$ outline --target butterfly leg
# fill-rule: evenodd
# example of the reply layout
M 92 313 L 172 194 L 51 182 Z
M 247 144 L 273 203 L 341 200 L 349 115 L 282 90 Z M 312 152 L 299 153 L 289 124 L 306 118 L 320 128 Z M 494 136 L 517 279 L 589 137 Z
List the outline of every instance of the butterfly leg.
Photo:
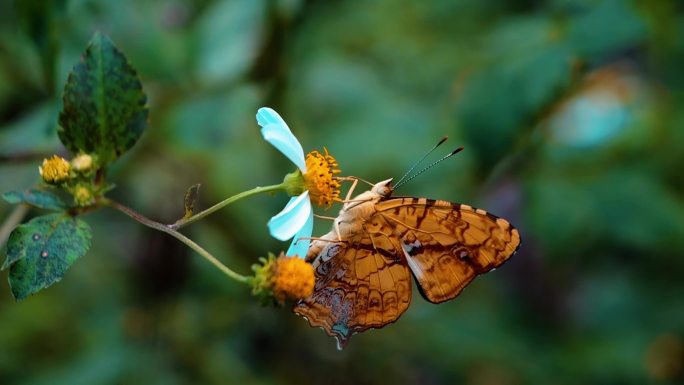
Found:
M 349 189 L 345 198 L 345 202 L 350 200 L 353 192 L 355 188 L 358 183 L 358 179 L 354 178 L 349 179 L 347 180 L 353 180 L 352 184 Z M 339 235 L 339 232 L 338 233 Z
M 331 220 L 335 220 L 336 218 L 334 217 L 318 215 L 319 214 L 314 214 L 315 217 L 321 219 Z
M 325 242 L 338 243 L 347 243 L 347 241 L 334 239 L 330 239 L 318 237 L 301 237 L 297 239 L 297 242 L 301 240 L 321 241 Z
M 372 187 L 374 184 L 362 178 L 355 176 L 349 176 L 345 177 L 336 177 L 337 180 L 350 181 L 358 180 L 367 184 Z
M 368 199 L 364 199 L 358 200 L 351 199 L 353 193 L 360 179 L 358 179 L 354 177 L 349 177 L 345 178 L 341 178 L 339 179 L 346 180 L 352 180 L 353 182 L 348 191 L 346 196 L 344 200 L 340 200 L 339 202 L 344 204 L 349 203 L 357 202 L 362 203 L 368 201 Z M 364 181 L 364 182 L 369 183 L 369 182 Z

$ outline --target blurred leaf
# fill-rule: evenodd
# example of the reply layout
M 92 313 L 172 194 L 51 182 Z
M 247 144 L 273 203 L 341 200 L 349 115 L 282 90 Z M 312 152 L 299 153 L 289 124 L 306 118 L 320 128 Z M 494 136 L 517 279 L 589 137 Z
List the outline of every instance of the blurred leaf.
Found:
M 56 134 L 58 108 L 57 103 L 53 101 L 35 105 L 18 116 L 11 122 L 0 127 L 0 152 L 7 154 L 15 154 L 37 152 L 55 153 L 61 145 Z
M 146 126 L 148 110 L 145 106 L 146 98 L 136 72 L 123 55 L 104 34 L 96 33 L 82 57 L 80 62 L 74 66 L 65 86 L 63 100 L 64 108 L 59 117 L 60 127 L 57 132 L 61 140 L 72 153 L 84 152 L 97 154 L 101 162 L 108 163 L 114 160 L 128 150 L 136 143 Z
M 646 29 L 644 23 L 630 6 L 625 2 L 613 0 L 606 0 L 597 5 L 588 5 L 586 10 L 573 20 L 568 31 L 568 41 L 580 54 L 590 59 L 594 57 L 599 60 L 603 59 L 608 55 L 614 54 L 615 51 L 631 48 L 645 39 Z
M 484 68 L 469 81 L 464 92 L 465 97 L 459 103 L 458 110 L 468 144 L 474 146 L 485 169 L 491 167 L 515 145 L 522 132 L 530 132 L 539 115 L 549 103 L 553 102 L 559 91 L 569 84 L 572 55 L 563 46 L 548 46 L 543 49 L 532 49 L 523 56 L 503 60 L 490 68 Z
M 601 215 L 611 219 L 600 223 L 612 240 L 624 246 L 650 253 L 650 258 L 656 257 L 658 251 L 676 261 L 679 257 L 672 252 L 684 249 L 684 206 L 677 195 L 672 194 L 661 182 L 649 175 L 644 175 L 633 172 L 616 172 L 597 181 L 591 191 L 600 204 Z
M 197 95 L 174 105 L 171 111 L 167 114 L 165 123 L 166 131 L 161 133 L 162 137 L 166 142 L 174 145 L 182 152 L 190 152 L 201 156 L 208 161 L 213 161 L 224 152 L 233 152 L 232 146 L 242 149 L 253 143 L 255 119 L 254 112 L 260 106 L 258 88 L 251 86 L 241 86 L 232 88 L 226 92 Z
M 529 185 L 531 229 L 536 233 L 545 235 L 539 241 L 549 249 L 549 255 L 557 256 L 570 254 L 576 256 L 598 247 L 605 247 L 611 243 L 640 252 L 648 252 L 651 259 L 658 255 L 673 256 L 671 253 L 684 247 L 684 206 L 661 183 L 649 176 L 633 172 L 612 172 L 596 178 L 544 176 Z M 547 231 L 558 225 L 562 223 L 562 231 Z
M 48 191 L 32 189 L 22 191 L 10 191 L 2 194 L 2 198 L 6 201 L 12 204 L 25 203 L 38 208 L 53 210 L 62 210 L 68 207 L 58 196 Z
M 90 226 L 79 219 L 60 214 L 51 214 L 34 218 L 30 221 L 17 227 L 10 235 L 7 245 L 7 258 L 2 267 L 3 271 L 10 266 L 9 277 L 10 286 L 15 299 L 20 300 L 47 287 L 61 280 L 66 271 L 77 259 L 85 254 L 91 245 L 91 233 Z
M 27 34 L 20 30 L 15 30 L 8 33 L 0 34 L 0 52 L 4 54 L 2 63 L 0 63 L 0 73 L 6 76 L 0 76 L 4 81 L 0 83 L 0 111 L 2 111 L 3 102 L 10 101 L 9 97 L 24 99 L 36 91 L 44 89 L 43 78 L 41 72 L 41 62 L 40 53 L 38 48 Z M 8 94 L 13 90 L 13 95 Z M 6 60 L 11 57 L 13 60 Z
M 530 224 L 530 232 L 534 234 L 542 234 L 538 242 L 549 251 L 548 255 L 558 258 L 567 253 L 581 253 L 600 237 L 595 227 L 587 226 L 588 223 L 592 223 L 595 219 L 598 208 L 592 194 L 585 190 L 584 181 L 546 175 L 539 177 L 528 182 L 526 196 L 529 196 L 530 206 L 527 211 Z M 561 222 L 563 226 L 557 231 L 545 231 L 554 227 Z
M 262 0 L 219 0 L 206 10 L 198 25 L 199 48 L 198 57 L 198 76 L 207 83 L 231 81 L 246 71 L 258 53 L 261 42 L 265 5 Z

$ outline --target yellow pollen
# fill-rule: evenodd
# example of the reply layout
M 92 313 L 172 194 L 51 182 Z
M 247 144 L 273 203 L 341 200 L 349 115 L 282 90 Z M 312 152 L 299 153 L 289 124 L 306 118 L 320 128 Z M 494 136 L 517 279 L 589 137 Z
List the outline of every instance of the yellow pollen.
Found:
M 296 300 L 304 298 L 308 296 L 313 292 L 314 286 L 314 272 L 312 266 L 301 258 L 295 257 L 287 257 L 282 254 L 276 260 L 275 266 L 272 277 L 272 288 L 275 298 L 281 302 L 288 300 Z
M 55 184 L 61 183 L 69 178 L 70 166 L 69 162 L 65 159 L 56 155 L 51 158 L 43 160 L 42 166 L 39 167 L 39 172 L 41 176 L 46 183 Z
M 326 147 L 324 149 L 325 155 L 315 150 L 306 155 L 306 163 L 307 171 L 304 175 L 306 187 L 310 194 L 311 200 L 319 206 L 323 206 L 330 207 L 333 201 L 339 200 L 340 190 L 340 182 L 333 176 L 340 172 L 337 162 L 334 157 L 329 154 Z

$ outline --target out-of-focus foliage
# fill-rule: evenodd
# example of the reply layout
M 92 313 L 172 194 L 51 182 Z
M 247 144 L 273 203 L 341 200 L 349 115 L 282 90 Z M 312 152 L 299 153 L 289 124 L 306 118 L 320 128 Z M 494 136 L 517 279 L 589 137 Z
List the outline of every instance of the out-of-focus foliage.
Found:
M 519 227 L 524 241 L 520 251 L 503 267 L 476 280 L 457 300 L 435 307 L 415 294 L 411 309 L 395 324 L 354 337 L 347 350 L 336 352 L 333 340 L 286 310 L 260 307 L 245 287 L 231 282 L 169 236 L 155 233 L 114 212 L 103 210 L 86 217 L 93 230 L 93 247 L 58 285 L 16 304 L 6 284 L 0 285 L 0 383 L 52 384 L 167 383 L 290 383 L 363 384 L 386 383 L 452 384 L 679 383 L 684 381 L 684 185 L 681 170 L 684 159 L 684 8 L 679 1 L 560 0 L 550 1 L 430 1 L 320 2 L 297 0 L 175 0 L 167 1 L 19 0 L 0 2 L 0 192 L 31 188 L 38 180 L 37 168 L 43 157 L 61 151 L 56 129 L 65 78 L 95 30 L 108 34 L 136 68 L 149 98 L 149 129 L 111 171 L 110 179 L 119 186 L 110 194 L 153 218 L 169 223 L 183 215 L 183 194 L 189 185 L 202 183 L 199 208 L 251 187 L 279 182 L 293 166 L 261 139 L 253 114 L 260 105 L 276 108 L 308 150 L 326 147 L 338 160 L 344 173 L 375 181 L 399 175 L 444 134 L 467 150 L 402 187 L 398 193 L 469 203 L 505 217 Z M 288 199 L 279 194 L 242 201 L 184 230 L 227 264 L 246 274 L 258 257 L 287 247 L 268 237 L 266 222 Z M 13 206 L 1 204 L 1 218 L 11 218 Z M 327 231 L 329 223 L 320 220 L 315 233 Z

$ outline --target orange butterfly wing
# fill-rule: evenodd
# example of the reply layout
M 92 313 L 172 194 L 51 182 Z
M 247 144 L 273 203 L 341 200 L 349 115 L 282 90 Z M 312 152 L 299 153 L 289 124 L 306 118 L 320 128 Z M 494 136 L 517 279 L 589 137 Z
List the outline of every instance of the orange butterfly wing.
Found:
M 501 265 L 512 256 L 520 245 L 520 234 L 510 223 L 487 212 L 470 206 L 443 201 L 420 198 L 395 198 L 379 202 L 375 216 L 379 216 L 394 224 L 394 234 L 398 239 L 406 260 L 418 283 L 424 298 L 433 303 L 439 303 L 455 298 L 467 284 L 471 282 L 475 277 Z
M 348 238 L 343 242 L 328 242 L 317 255 L 308 255 L 307 259 L 315 257 L 313 264 L 315 275 L 315 285 L 313 294 L 297 303 L 293 309 L 295 313 L 306 318 L 312 326 L 322 327 L 330 336 L 337 338 L 339 348 L 344 347 L 352 335 L 371 328 L 379 328 L 398 319 L 401 314 L 408 308 L 411 298 L 411 276 L 405 260 L 400 252 L 385 240 L 373 240 L 370 233 L 363 231 Z
M 306 318 L 312 326 L 318 326 L 337 339 L 339 346 L 344 346 L 352 335 L 371 328 L 379 328 L 398 319 L 410 304 L 410 269 L 418 282 L 423 296 L 431 302 L 437 303 L 455 298 L 467 284 L 476 277 L 502 264 L 515 253 L 520 243 L 519 232 L 505 220 L 470 206 L 419 198 L 390 198 L 376 203 L 376 211 L 357 231 L 339 242 L 330 241 L 321 248 L 311 247 L 307 259 L 315 258 L 313 262 L 316 280 L 313 294 L 295 304 L 294 312 Z

